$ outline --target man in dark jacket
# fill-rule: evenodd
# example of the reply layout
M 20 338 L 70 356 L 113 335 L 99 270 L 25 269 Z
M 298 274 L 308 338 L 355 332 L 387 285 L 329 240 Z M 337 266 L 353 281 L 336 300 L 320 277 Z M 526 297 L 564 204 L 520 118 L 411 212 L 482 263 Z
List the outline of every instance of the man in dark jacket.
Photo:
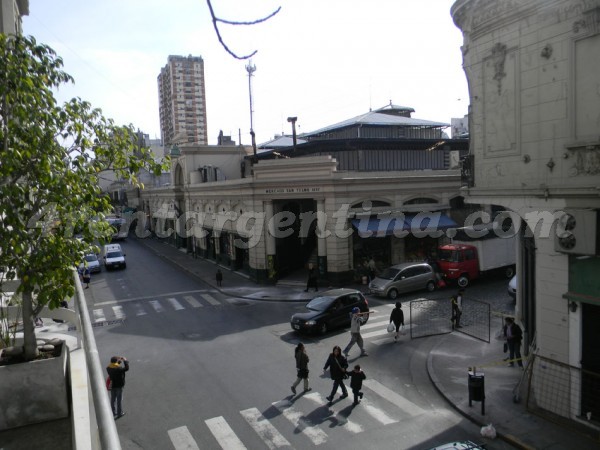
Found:
M 111 382 L 111 407 L 115 419 L 119 418 L 125 415 L 122 409 L 122 404 L 123 390 L 125 383 L 125 374 L 129 369 L 129 364 L 127 359 L 123 357 L 113 356 L 109 365 L 106 369 Z
M 509 366 L 513 367 L 515 359 L 517 360 L 519 367 L 523 367 L 522 359 L 520 350 L 522 339 L 522 331 L 520 327 L 514 322 L 514 318 L 510 317 L 505 317 L 505 324 L 503 328 L 505 338 L 508 345 L 509 355 Z

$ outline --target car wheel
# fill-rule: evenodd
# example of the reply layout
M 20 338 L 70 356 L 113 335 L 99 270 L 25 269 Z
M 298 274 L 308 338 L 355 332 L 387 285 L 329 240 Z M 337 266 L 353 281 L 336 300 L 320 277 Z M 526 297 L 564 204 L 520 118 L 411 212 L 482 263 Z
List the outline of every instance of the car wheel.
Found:
M 324 334 L 327 333 L 328 329 L 328 327 L 326 322 L 324 322 L 319 325 L 319 332 L 320 334 Z
M 392 300 L 394 300 L 398 298 L 398 291 L 395 289 L 391 289 L 388 293 L 388 297 Z
M 433 281 L 429 281 L 426 286 L 427 291 L 432 292 L 435 290 L 435 283 Z
M 505 277 L 509 279 L 513 277 L 515 274 L 515 268 L 514 266 L 510 266 L 505 268 Z
M 467 287 L 469 283 L 469 279 L 467 275 L 462 275 L 458 278 L 457 282 L 458 286 L 462 288 L 463 288 Z
M 126 264 L 123 264 L 123 269 L 127 268 L 126 267 Z

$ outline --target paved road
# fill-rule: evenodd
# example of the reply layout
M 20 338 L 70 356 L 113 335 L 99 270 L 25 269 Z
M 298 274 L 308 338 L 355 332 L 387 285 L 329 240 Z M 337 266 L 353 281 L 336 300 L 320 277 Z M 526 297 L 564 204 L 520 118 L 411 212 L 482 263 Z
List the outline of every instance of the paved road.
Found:
M 353 409 L 350 397 L 328 406 L 324 398 L 329 393 L 331 382 L 321 369 L 333 345 L 345 345 L 349 337 L 347 330 L 340 330 L 321 337 L 302 337 L 291 331 L 288 321 L 291 314 L 304 306 L 297 303 L 262 302 L 225 296 L 167 264 L 133 240 L 122 244 L 128 257 L 125 271 L 103 272 L 92 279 L 92 286 L 86 293 L 102 360 L 106 361 L 114 354 L 126 356 L 132 361 L 125 391 L 125 409 L 128 414 L 117 422 L 123 449 L 205 449 L 304 448 L 317 446 L 324 449 L 343 448 L 424 449 L 446 441 L 465 439 L 480 441 L 479 428 L 456 413 L 439 396 L 427 378 L 425 359 L 440 337 L 412 340 L 407 337 L 395 345 L 385 331 L 392 303 L 386 300 L 370 299 L 371 306 L 378 311 L 363 329 L 369 356 L 357 359 L 358 351 L 351 352 L 350 364 L 360 363 L 367 374 L 364 402 Z M 301 340 L 305 342 L 310 359 L 312 392 L 292 397 L 289 387 L 295 377 L 293 347 Z M 473 286 L 468 295 L 494 297 L 498 308 L 509 302 L 505 280 L 492 280 Z M 512 448 L 499 440 L 487 448 L 506 449 Z M 451 292 L 435 292 L 443 302 Z M 403 296 L 403 302 L 416 296 Z

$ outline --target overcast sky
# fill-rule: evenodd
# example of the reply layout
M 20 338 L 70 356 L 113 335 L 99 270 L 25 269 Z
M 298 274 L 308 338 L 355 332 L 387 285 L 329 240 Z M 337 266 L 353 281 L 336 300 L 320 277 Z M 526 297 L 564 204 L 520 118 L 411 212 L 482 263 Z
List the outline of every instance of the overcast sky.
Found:
M 286 117 L 297 116 L 298 133 L 313 131 L 392 103 L 415 108 L 414 118 L 450 123 L 451 117 L 464 117 L 468 108 L 468 93 L 461 54 L 462 35 L 452 22 L 450 9 L 455 0 L 211 0 L 216 14 L 226 20 L 249 21 L 265 16 L 281 6 L 281 11 L 267 22 L 251 26 L 220 25 L 224 40 L 233 52 L 243 55 L 259 50 L 251 60 L 256 69 L 253 78 L 254 127 L 258 143 L 264 142 L 283 132 L 292 134 Z M 247 62 L 234 59 L 221 46 L 214 31 L 206 0 L 30 0 L 30 14 L 23 19 L 24 33 L 54 48 L 64 60 L 66 71 L 75 78 L 75 85 L 59 90 L 58 99 L 65 100 L 77 96 L 92 103 L 119 124 L 132 124 L 153 138 L 160 138 L 157 77 L 169 54 L 202 56 L 205 63 L 208 135 L 209 144 L 216 144 L 219 130 L 241 142 L 249 145 L 250 116 Z

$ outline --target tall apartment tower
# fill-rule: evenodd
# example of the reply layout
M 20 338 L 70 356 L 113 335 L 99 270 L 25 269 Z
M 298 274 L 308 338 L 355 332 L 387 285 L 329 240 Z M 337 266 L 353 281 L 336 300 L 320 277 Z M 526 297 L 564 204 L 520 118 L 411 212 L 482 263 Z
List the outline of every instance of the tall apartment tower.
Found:
M 162 68 L 158 77 L 159 107 L 161 134 L 164 147 L 170 147 L 175 144 L 192 143 L 203 145 L 207 145 L 207 126 L 204 69 L 204 63 L 202 57 L 189 55 L 189 57 L 170 55 L 166 66 Z

